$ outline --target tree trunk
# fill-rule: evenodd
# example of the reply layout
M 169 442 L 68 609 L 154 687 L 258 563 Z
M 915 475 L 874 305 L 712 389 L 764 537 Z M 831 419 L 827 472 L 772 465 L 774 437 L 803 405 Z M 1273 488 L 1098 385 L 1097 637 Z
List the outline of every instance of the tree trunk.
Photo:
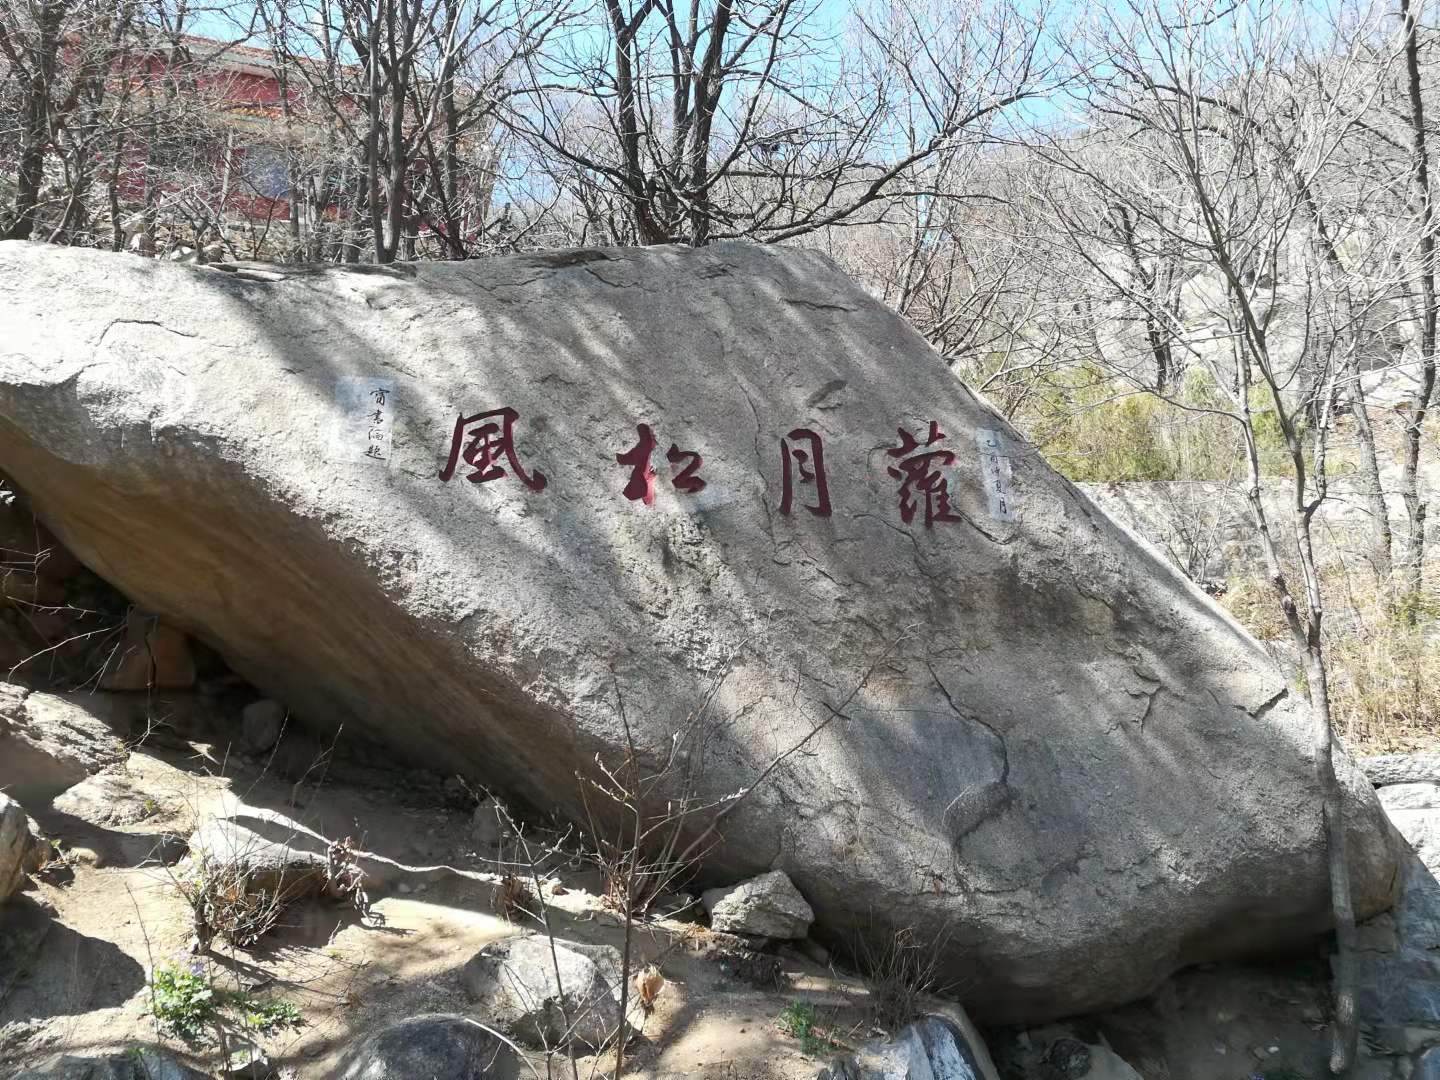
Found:
M 1409 522 L 1400 568 L 1399 595 L 1402 612 L 1411 624 L 1415 623 L 1422 585 L 1427 503 L 1421 493 L 1418 472 L 1423 428 L 1436 378 L 1435 354 L 1437 318 L 1434 223 L 1419 55 L 1418 29 L 1410 0 L 1398 0 L 1404 27 L 1404 48 L 1410 106 L 1412 153 L 1412 182 L 1419 213 L 1420 371 L 1419 384 L 1405 406 L 1401 488 Z
M 63 4 L 49 0 L 39 5 L 35 50 L 32 56 L 22 107 L 21 148 L 16 177 L 16 192 L 12 220 L 4 238 L 26 240 L 32 236 L 43 183 L 49 139 L 50 101 L 55 77 L 63 15 Z
M 1381 481 L 1374 431 L 1359 374 L 1352 357 L 1349 375 L 1351 387 L 1349 397 L 1355 422 L 1360 455 L 1359 478 L 1365 489 L 1364 494 L 1370 519 L 1371 537 L 1371 561 L 1382 595 L 1389 596 L 1393 585 L 1392 533 L 1387 505 Z

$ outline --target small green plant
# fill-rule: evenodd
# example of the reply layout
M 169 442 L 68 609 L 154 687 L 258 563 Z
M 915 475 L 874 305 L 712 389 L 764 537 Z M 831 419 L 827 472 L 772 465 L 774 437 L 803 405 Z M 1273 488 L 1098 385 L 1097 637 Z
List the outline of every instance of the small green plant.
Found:
M 304 1026 L 303 1016 L 294 1004 L 281 1001 L 265 1001 L 239 991 L 226 990 L 215 985 L 203 961 L 196 961 L 184 967 L 166 966 L 154 968 L 150 978 L 152 1011 L 163 1032 L 193 1047 L 214 1041 L 223 1046 L 232 1035 L 268 1035 L 282 1030 Z
M 835 1041 L 824 1034 L 824 1029 L 819 1022 L 815 1005 L 808 1001 L 798 1000 L 790 1003 L 777 1017 L 777 1025 L 781 1031 L 798 1040 L 804 1053 L 810 1056 L 820 1056 L 841 1048 Z
M 270 1034 L 276 1031 L 299 1027 L 304 1021 L 299 1009 L 292 1003 L 283 1001 L 259 1003 L 249 998 L 245 1019 L 247 1026 L 262 1034 Z
M 219 1012 L 215 989 L 199 964 L 187 968 L 161 967 L 154 970 L 151 977 L 152 1010 L 163 1032 L 192 1045 L 207 1041 L 219 1019 Z

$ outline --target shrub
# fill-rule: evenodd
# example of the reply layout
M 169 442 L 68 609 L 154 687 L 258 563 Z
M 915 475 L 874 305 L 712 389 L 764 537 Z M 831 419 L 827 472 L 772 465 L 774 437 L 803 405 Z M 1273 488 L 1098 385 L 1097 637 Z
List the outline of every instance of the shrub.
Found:
M 1157 414 L 1166 406 L 1155 398 L 1143 394 L 1115 397 L 1118 389 L 1108 382 L 1101 382 L 1062 403 L 1064 410 L 1048 424 L 1041 424 L 1035 438 L 1052 464 L 1071 480 L 1097 482 L 1173 480 L 1178 474 L 1177 463 L 1161 440 Z

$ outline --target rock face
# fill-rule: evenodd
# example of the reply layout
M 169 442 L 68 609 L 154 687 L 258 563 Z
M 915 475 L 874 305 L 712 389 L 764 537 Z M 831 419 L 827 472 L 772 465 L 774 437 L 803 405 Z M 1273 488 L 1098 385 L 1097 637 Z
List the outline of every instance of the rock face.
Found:
M 981 1020 L 1038 1020 L 1133 999 L 1185 964 L 1283 944 L 1327 927 L 1327 889 L 1308 712 L 1255 642 L 1149 548 L 1115 525 L 961 383 L 913 330 L 814 253 L 742 246 L 567 252 L 460 264 L 276 271 L 265 279 L 35 244 L 0 244 L 0 275 L 13 286 L 0 365 L 0 462 L 65 546 L 143 607 L 220 651 L 233 668 L 308 722 L 385 740 L 416 763 L 464 774 L 508 798 L 583 816 L 577 773 L 621 761 L 629 728 L 652 767 L 677 744 L 702 802 L 735 794 L 775 766 L 723 824 L 723 844 L 706 846 L 709 885 L 784 868 L 832 936 L 909 926 L 936 940 Z M 1357 907 L 1366 916 L 1390 904 L 1396 853 L 1369 784 L 1343 762 Z
M 701 899 L 710 916 L 712 929 L 732 933 L 739 933 L 778 939 L 794 939 L 806 937 L 814 917 L 812 909 L 783 871 L 773 871 L 730 888 L 722 888 L 706 891 Z
M 521 1074 L 513 1052 L 471 1018 L 453 1014 L 428 1014 L 403 1020 L 366 1037 L 347 1054 L 339 1069 L 332 1074 L 332 1080 L 505 1080 L 512 1080 Z
M 0 683 L 0 787 L 22 801 L 38 803 L 49 799 L 109 765 L 122 761 L 128 752 L 111 728 L 86 707 L 90 702 L 87 695 L 58 695 Z
M 596 1049 L 609 1044 L 620 1028 L 619 990 L 622 966 L 620 954 L 613 947 L 556 940 L 553 958 L 549 940 L 536 934 L 502 940 L 483 949 L 464 966 L 464 981 L 479 1014 L 535 1048 L 560 1048 L 573 1041 Z
M 40 841 L 31 821 L 18 802 L 0 793 L 0 904 L 20 888 L 26 875 L 37 868 Z
M 1377 787 L 1417 782 L 1440 783 L 1440 753 L 1377 755 L 1360 759 L 1358 764 L 1371 783 Z
M 1384 786 L 1377 792 L 1390 817 L 1410 846 L 1401 873 L 1401 896 L 1394 910 L 1362 927 L 1356 962 L 1357 998 L 1361 1021 L 1380 1031 L 1382 1041 L 1390 1042 L 1398 1030 L 1432 1028 L 1432 1038 L 1440 1041 L 1440 782 L 1411 782 Z

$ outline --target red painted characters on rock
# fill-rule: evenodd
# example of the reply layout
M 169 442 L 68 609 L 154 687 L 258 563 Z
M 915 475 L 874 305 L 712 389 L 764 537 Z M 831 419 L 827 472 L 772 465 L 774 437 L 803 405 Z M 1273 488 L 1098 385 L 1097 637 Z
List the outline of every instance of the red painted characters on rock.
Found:
M 459 460 L 474 470 L 465 478 L 472 483 L 482 484 L 503 478 L 507 473 L 500 463 L 502 459 L 520 482 L 533 491 L 541 491 L 546 487 L 547 479 L 541 471 L 527 472 L 520 463 L 515 444 L 514 428 L 519 416 L 516 410 L 507 407 L 469 416 L 460 413 L 455 423 L 451 446 L 446 464 L 439 474 L 441 482 L 448 482 L 454 474 Z
M 810 429 L 798 428 L 789 432 L 781 441 L 782 475 L 782 496 L 779 513 L 787 515 L 791 513 L 797 485 L 813 488 L 815 501 L 804 506 L 814 516 L 829 517 L 832 513 L 825 467 L 822 436 Z
M 902 521 L 909 525 L 923 502 L 925 527 L 931 527 L 936 522 L 953 522 L 964 520 L 952 511 L 949 498 L 948 481 L 942 469 L 954 465 L 955 454 L 948 450 L 927 450 L 947 438 L 935 421 L 931 421 L 924 443 L 905 429 L 898 429 L 900 445 L 888 449 L 886 454 L 899 460 L 886 471 L 901 482 L 899 504 Z
M 629 450 L 616 456 L 617 463 L 631 467 L 631 474 L 623 492 L 624 496 L 631 501 L 641 501 L 648 506 L 654 504 L 656 473 L 651 461 L 658 442 L 650 424 L 637 424 L 637 444 Z M 671 478 L 672 486 L 683 494 L 694 494 L 704 489 L 707 483 L 697 474 L 704 461 L 698 452 L 682 450 L 673 442 L 666 454 L 666 460 L 673 465 L 681 465 Z

